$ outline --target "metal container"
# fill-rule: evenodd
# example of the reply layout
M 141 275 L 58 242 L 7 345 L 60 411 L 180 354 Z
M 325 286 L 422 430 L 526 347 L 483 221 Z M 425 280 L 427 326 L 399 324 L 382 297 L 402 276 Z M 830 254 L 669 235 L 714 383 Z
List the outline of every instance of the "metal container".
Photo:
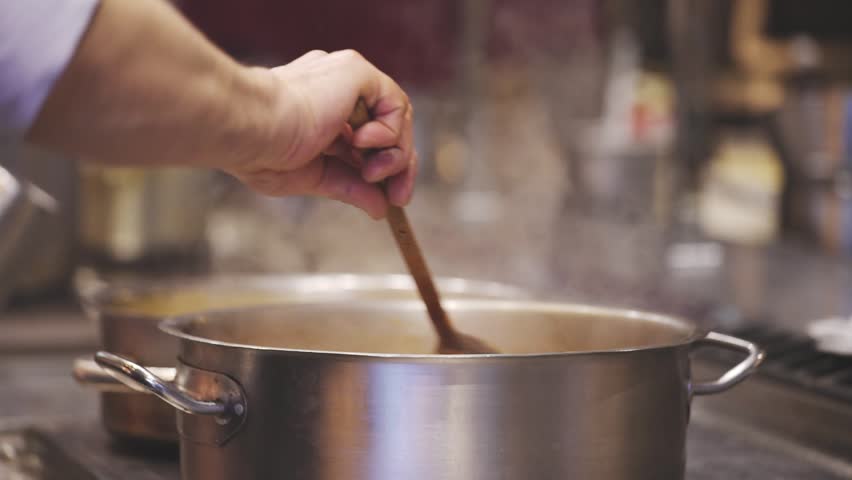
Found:
M 682 479 L 685 465 L 685 440 L 691 396 L 723 392 L 752 373 L 763 357 L 752 343 L 717 333 L 704 333 L 682 320 L 639 312 L 550 303 L 464 300 L 445 302 L 460 330 L 473 334 L 506 353 L 487 355 L 434 355 L 436 341 L 421 302 L 340 302 L 332 304 L 292 304 L 190 316 L 163 321 L 162 330 L 181 342 L 175 377 L 171 382 L 118 355 L 99 351 L 95 361 L 133 389 L 152 392 L 176 408 L 181 439 L 181 467 L 183 480 L 250 478 L 460 480 L 570 478 L 621 480 Z M 748 357 L 716 381 L 704 383 L 691 380 L 689 351 L 700 343 L 744 351 Z
M 83 306 L 88 316 L 99 324 L 102 349 L 129 357 L 151 367 L 172 367 L 178 355 L 178 341 L 173 337 L 162 333 L 157 326 L 166 317 L 194 312 L 280 303 L 377 299 L 396 300 L 417 298 L 417 292 L 410 275 L 307 274 L 296 275 L 240 275 L 119 284 L 109 284 L 99 281 L 83 283 L 79 287 Z M 80 383 L 101 389 L 101 419 L 109 432 L 122 439 L 176 443 L 178 438 L 172 409 L 155 398 L 116 387 L 115 382 L 103 384 L 104 373 L 89 357 L 75 362 L 74 375 Z M 527 296 L 522 289 L 497 283 L 454 278 L 439 278 L 436 285 L 446 298 L 488 298 L 519 299 Z
M 198 262 L 197 257 L 205 253 L 207 214 L 214 197 L 214 174 L 207 170 L 183 168 L 165 168 L 151 169 L 88 166 L 80 170 L 81 214 L 79 224 L 81 246 L 94 260 L 110 264 L 161 263 L 173 263 Z
M 42 300 L 46 295 L 66 293 L 77 262 L 77 240 L 78 200 L 77 190 L 78 176 L 77 162 L 66 156 L 30 145 L 18 144 L 13 146 L 5 145 L 0 148 L 7 157 L 0 160 L 7 163 L 10 170 L 20 179 L 37 186 L 53 199 L 50 203 L 50 215 L 41 214 L 36 232 L 26 240 L 25 260 L 27 267 L 15 275 L 14 296 Z
M 0 166 L 0 274 L 0 308 L 13 289 L 19 286 L 19 280 L 27 272 L 26 265 L 32 266 L 38 249 L 43 244 L 45 229 L 51 215 L 57 208 L 55 201 L 47 194 L 35 186 L 25 182 L 20 182 L 5 169 Z

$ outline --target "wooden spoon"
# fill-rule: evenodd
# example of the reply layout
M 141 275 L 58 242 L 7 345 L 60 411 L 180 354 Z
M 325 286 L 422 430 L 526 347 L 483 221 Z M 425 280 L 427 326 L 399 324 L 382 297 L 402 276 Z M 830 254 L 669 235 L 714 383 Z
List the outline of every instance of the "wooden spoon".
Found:
M 437 348 L 437 353 L 444 354 L 482 354 L 497 353 L 499 352 L 478 338 L 462 333 L 455 329 L 441 304 L 440 297 L 434 283 L 429 269 L 423 256 L 407 217 L 405 210 L 401 207 L 390 205 L 387 218 L 391 230 L 409 271 L 414 280 L 420 295 L 425 305 L 434 328 L 439 337 L 439 344 Z M 370 114 L 363 99 L 359 99 L 348 121 L 353 130 L 359 128 L 370 120 Z

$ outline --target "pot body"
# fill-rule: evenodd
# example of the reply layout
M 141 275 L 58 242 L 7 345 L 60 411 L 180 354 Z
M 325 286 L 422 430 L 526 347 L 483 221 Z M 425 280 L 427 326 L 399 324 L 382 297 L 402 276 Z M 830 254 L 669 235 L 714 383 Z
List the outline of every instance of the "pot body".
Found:
M 325 301 L 332 302 L 371 299 L 414 299 L 418 295 L 411 278 L 404 275 L 307 274 L 297 275 L 239 275 L 188 279 L 119 285 L 91 284 L 81 289 L 82 302 L 87 315 L 98 323 L 102 347 L 107 351 L 122 355 L 149 367 L 174 367 L 178 354 L 178 340 L 158 330 L 158 324 L 166 317 L 197 312 L 266 304 Z M 176 444 L 178 440 L 174 409 L 153 396 L 128 390 L 124 391 L 106 391 L 101 394 L 101 415 L 104 426 L 113 436 L 126 440 Z M 527 295 L 521 289 L 501 284 L 454 278 L 439 278 L 436 285 L 447 298 L 521 298 Z
M 725 335 L 701 332 L 689 323 L 668 316 L 567 304 L 518 301 L 462 300 L 443 302 L 456 327 L 496 347 L 498 355 L 437 355 L 437 341 L 421 301 L 374 301 L 284 305 L 210 313 L 165 320 L 160 327 L 179 341 L 180 362 L 173 381 L 109 352 L 98 352 L 96 362 L 129 387 L 150 392 L 177 408 L 183 480 L 267 479 L 336 480 L 440 479 L 445 480 L 542 479 L 670 480 L 683 478 L 685 439 L 691 395 L 718 393 L 741 381 L 759 365 L 763 355 L 753 344 Z M 697 383 L 690 380 L 689 351 L 698 342 L 744 351 L 749 356 L 714 382 Z
M 76 224 L 77 218 L 77 165 L 73 159 L 47 150 L 24 144 L 0 145 L 0 164 L 6 163 L 13 174 L 19 177 L 28 197 L 38 205 L 41 211 L 34 221 L 32 230 L 24 238 L 19 258 L 27 267 L 7 276 L 14 279 L 13 297 L 39 300 L 48 295 L 66 292 L 77 260 Z M 5 228 L 0 227 L 0 231 L 6 232 Z
M 687 346 L 626 353 L 495 359 L 491 361 L 374 359 L 369 361 L 341 356 L 309 357 L 271 352 L 262 352 L 189 342 L 182 345 L 183 370 L 190 365 L 229 376 L 243 387 L 247 403 L 246 423 L 228 440 L 208 435 L 211 420 L 180 412 L 178 420 L 184 438 L 181 442 L 181 464 L 183 480 L 268 479 L 330 480 L 334 479 L 373 480 L 405 479 L 414 480 L 571 479 L 652 480 L 683 478 L 685 435 L 689 414 L 689 365 Z
M 79 232 L 81 246 L 92 260 L 110 265 L 162 262 L 185 265 L 201 262 L 206 243 L 207 214 L 213 201 L 213 188 L 215 178 L 209 170 L 169 167 L 150 169 L 126 167 L 106 167 L 87 165 L 80 172 L 80 204 Z
M 20 181 L 4 168 L 0 167 L 0 272 L 4 272 L 0 280 L 0 311 L 11 293 L 16 293 L 30 280 L 38 278 L 40 249 L 45 246 L 43 239 L 49 232 L 50 221 L 57 208 L 55 200 L 43 191 L 31 184 Z

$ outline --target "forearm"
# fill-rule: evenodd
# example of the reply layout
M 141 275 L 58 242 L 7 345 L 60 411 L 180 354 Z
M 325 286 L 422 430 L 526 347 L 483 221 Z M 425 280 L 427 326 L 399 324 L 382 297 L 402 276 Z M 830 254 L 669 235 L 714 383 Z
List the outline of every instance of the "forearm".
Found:
M 408 97 L 394 81 L 354 51 L 310 52 L 291 62 L 273 69 L 245 68 L 214 47 L 163 0 L 102 0 L 70 63 L 67 48 L 61 63 L 48 70 L 50 94 L 43 104 L 44 87 L 39 97 L 18 95 L 30 108 L 10 130 L 17 135 L 31 125 L 26 137 L 31 141 L 83 159 L 118 165 L 181 165 L 219 168 L 237 177 L 254 190 L 270 195 L 320 195 L 357 205 L 375 218 L 382 218 L 389 204 L 404 205 L 411 199 L 417 164 L 412 135 L 412 110 Z M 358 99 L 365 101 L 373 119 L 353 132 L 346 123 Z M 78 17 L 75 31 L 66 31 L 75 43 L 85 24 Z M 92 0 L 78 0 L 88 5 L 87 15 L 92 13 Z M 27 57 L 16 49 L 15 61 Z M 31 118 L 40 104 L 41 110 L 33 123 Z M 54 82 L 59 71 L 67 64 L 60 78 Z
M 31 141 L 104 163 L 134 165 L 195 165 L 226 167 L 257 155 L 268 140 L 268 128 L 275 92 L 265 74 L 239 65 L 213 46 L 168 5 L 159 0 L 101 0 L 101 5 L 68 68 L 56 83 L 28 135 Z

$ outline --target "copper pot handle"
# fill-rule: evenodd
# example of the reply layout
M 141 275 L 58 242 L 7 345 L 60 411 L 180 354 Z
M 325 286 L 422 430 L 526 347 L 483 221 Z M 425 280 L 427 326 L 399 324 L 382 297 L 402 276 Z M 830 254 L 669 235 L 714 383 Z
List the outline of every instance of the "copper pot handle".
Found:
M 692 383 L 692 393 L 696 395 L 705 395 L 719 393 L 729 389 L 747 378 L 762 362 L 765 356 L 765 352 L 755 344 L 739 338 L 715 332 L 709 332 L 706 336 L 696 341 L 693 345 L 709 344 L 732 350 L 742 351 L 748 354 L 746 358 L 715 380 L 707 382 Z

